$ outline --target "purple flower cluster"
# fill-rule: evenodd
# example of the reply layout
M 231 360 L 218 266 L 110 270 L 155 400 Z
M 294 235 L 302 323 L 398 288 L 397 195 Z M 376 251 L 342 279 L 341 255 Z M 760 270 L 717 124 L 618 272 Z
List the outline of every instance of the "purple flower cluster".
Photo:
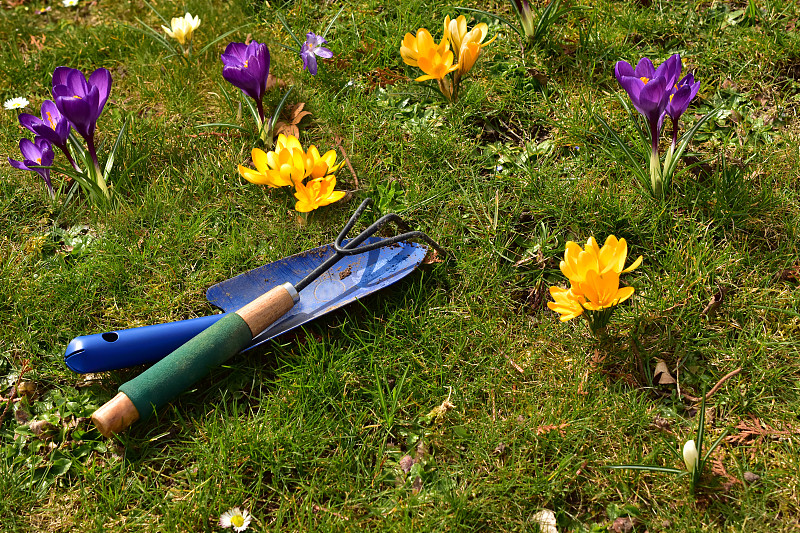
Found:
M 51 166 L 54 158 L 53 145 L 61 150 L 75 169 L 80 171 L 69 152 L 67 145 L 67 141 L 72 128 L 86 140 L 87 146 L 95 165 L 99 168 L 94 142 L 96 123 L 108 99 L 112 82 L 110 72 L 104 68 L 97 69 L 87 79 L 79 70 L 66 67 L 57 67 L 53 73 L 52 84 L 52 94 L 55 101 L 47 100 L 42 103 L 40 117 L 26 113 L 19 116 L 19 123 L 36 135 L 33 141 L 22 139 L 19 144 L 24 161 L 17 161 L 9 158 L 9 163 L 16 168 L 35 171 L 42 176 L 51 195 L 54 193 L 48 168 L 30 168 L 34 166 Z
M 699 90 L 700 82 L 695 82 L 691 73 L 679 80 L 682 68 L 680 54 L 674 54 L 656 69 L 648 58 L 642 58 L 635 67 L 624 61 L 617 62 L 615 66 L 615 77 L 628 94 L 636 110 L 644 116 L 648 123 L 654 152 L 658 152 L 658 139 L 665 114 L 670 117 L 673 125 L 672 146 L 676 145 L 679 119 Z

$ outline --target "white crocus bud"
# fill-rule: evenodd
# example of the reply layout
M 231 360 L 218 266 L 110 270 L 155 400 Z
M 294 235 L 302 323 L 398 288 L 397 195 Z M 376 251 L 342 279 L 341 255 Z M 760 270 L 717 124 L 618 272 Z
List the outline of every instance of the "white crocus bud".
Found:
M 687 469 L 689 473 L 693 473 L 697 467 L 699 460 L 699 454 L 695 444 L 695 440 L 690 440 L 685 443 L 683 450 L 683 458 Z

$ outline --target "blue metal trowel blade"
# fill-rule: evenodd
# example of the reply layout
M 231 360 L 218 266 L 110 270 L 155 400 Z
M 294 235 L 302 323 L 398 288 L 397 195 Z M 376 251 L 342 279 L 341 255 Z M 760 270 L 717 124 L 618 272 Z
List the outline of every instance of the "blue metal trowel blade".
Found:
M 252 342 L 244 351 L 250 350 L 276 336 L 385 287 L 406 276 L 422 262 L 427 252 L 427 247 L 416 243 L 399 243 L 363 253 L 343 258 L 313 282 L 299 292 L 299 302 L 287 313 L 266 330 L 254 338 Z M 209 302 L 229 312 L 237 310 L 272 288 L 287 281 L 295 285 L 326 259 L 334 255 L 333 245 L 326 245 L 252 270 L 208 288 L 206 295 Z M 381 239 L 373 237 L 365 241 L 365 245 Z
M 285 315 L 254 339 L 245 351 L 254 348 L 270 339 L 393 283 L 406 276 L 422 262 L 427 252 L 427 247 L 414 243 L 398 243 L 360 254 L 345 257 L 300 292 L 300 301 Z M 112 370 L 156 362 L 176 349 L 225 315 L 218 314 L 181 321 L 77 337 L 70 342 L 65 352 L 65 363 L 73 371 L 82 373 Z M 326 245 L 256 268 L 213 286 L 206 291 L 209 302 L 227 312 L 235 311 L 272 288 L 285 282 L 296 284 L 323 261 L 334 254 L 333 245 Z M 370 237 L 364 244 L 380 241 L 378 237 Z

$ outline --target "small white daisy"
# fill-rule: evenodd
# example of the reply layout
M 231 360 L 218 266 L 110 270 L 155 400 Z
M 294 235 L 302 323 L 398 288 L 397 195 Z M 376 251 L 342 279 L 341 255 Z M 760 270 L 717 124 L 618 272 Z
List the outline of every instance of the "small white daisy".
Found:
M 78 5 L 78 0 L 62 0 L 62 5 L 65 7 L 73 7 Z
M 233 528 L 234 531 L 239 532 L 245 531 L 248 527 L 252 519 L 252 517 L 247 510 L 241 510 L 237 507 L 229 510 L 222 514 L 219 521 L 219 526 L 223 528 Z
M 19 109 L 26 107 L 30 103 L 29 100 L 23 97 L 14 98 L 4 101 L 4 107 L 6 110 Z

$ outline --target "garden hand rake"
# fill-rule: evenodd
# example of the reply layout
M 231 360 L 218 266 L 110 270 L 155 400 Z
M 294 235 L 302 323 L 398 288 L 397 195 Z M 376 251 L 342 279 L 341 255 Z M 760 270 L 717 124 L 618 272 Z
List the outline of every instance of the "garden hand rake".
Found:
M 347 243 L 343 244 L 349 232 L 372 201 L 368 198 L 362 202 L 339 234 L 334 244 L 335 253 L 296 284 L 286 282 L 270 290 L 236 311 L 226 315 L 138 376 L 120 386 L 118 394 L 92 414 L 92 421 L 104 436 L 122 432 L 138 420 L 145 420 L 161 407 L 207 374 L 211 368 L 218 366 L 248 345 L 252 339 L 290 310 L 300 299 L 299 293 L 343 257 L 359 254 L 412 239 L 421 239 L 444 257 L 447 255 L 441 246 L 421 231 L 408 231 L 403 234 L 363 244 L 371 236 L 388 223 L 394 223 L 400 228 L 409 229 L 408 225 L 396 214 L 385 215 Z

